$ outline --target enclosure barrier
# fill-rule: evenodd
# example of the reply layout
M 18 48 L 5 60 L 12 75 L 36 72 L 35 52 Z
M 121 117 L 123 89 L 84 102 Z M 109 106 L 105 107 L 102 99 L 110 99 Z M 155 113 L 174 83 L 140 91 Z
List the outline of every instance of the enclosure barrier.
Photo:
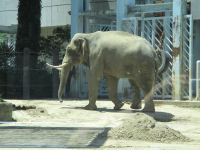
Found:
M 28 48 L 24 48 L 23 55 L 23 99 L 29 99 L 30 97 L 30 69 L 31 71 L 30 66 L 30 49 Z M 53 74 L 52 77 L 52 96 L 53 98 L 57 98 L 58 89 L 59 85 L 59 71 L 55 69 L 52 69 Z M 53 65 L 59 65 L 59 50 L 55 48 L 54 50 L 53 48 Z
M 14 46 L 12 50 L 10 45 L 8 45 L 9 49 L 4 48 L 0 53 L 0 94 L 5 98 L 21 98 L 25 99 L 34 98 L 57 98 L 57 93 L 59 85 L 59 71 L 51 68 L 47 67 L 46 62 L 52 63 L 52 59 L 53 61 L 53 65 L 59 65 L 59 50 L 55 49 L 51 52 L 31 52 L 30 48 L 26 48 L 21 52 L 16 52 Z M 35 60 L 36 66 L 31 63 Z M 37 55 L 37 59 L 33 59 L 36 55 Z M 53 56 L 54 59 L 50 58 Z M 46 57 L 47 55 L 48 53 L 48 57 Z
M 199 84 L 200 80 L 200 61 L 199 59 L 196 63 L 196 100 L 199 100 L 200 98 L 199 99 L 200 91 L 200 87 L 199 89 L 200 83 Z
M 23 99 L 29 99 L 30 97 L 30 49 L 28 48 L 24 48 L 23 55 L 24 53 L 23 58 Z

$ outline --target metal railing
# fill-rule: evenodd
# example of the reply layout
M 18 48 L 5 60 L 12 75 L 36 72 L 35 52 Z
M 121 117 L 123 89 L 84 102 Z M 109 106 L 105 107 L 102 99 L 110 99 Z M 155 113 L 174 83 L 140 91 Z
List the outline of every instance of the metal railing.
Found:
M 161 44 L 160 41 L 161 36 L 164 31 L 165 31 L 165 36 L 163 40 L 164 43 L 162 49 L 168 52 L 172 58 L 172 40 L 173 42 L 172 35 L 172 25 L 173 21 L 172 16 L 165 16 L 163 17 L 150 17 L 146 18 L 136 17 L 124 18 L 122 21 L 122 30 L 127 32 L 141 36 L 151 43 L 155 50 L 156 49 L 157 49 L 159 44 Z M 168 98 L 172 98 L 172 83 L 171 79 L 172 69 L 172 63 L 171 61 L 167 71 L 163 75 L 159 75 L 158 78 L 156 85 L 155 93 L 154 97 L 165 99 Z
M 192 65 L 193 59 L 192 61 L 193 55 L 193 19 L 192 15 L 186 15 L 184 16 L 183 25 L 183 45 L 182 62 L 182 81 L 183 79 L 182 86 L 182 91 L 184 98 L 186 98 L 190 100 L 192 100 L 192 71 L 193 63 Z
M 3 57 L 8 56 L 6 59 L 8 60 L 6 65 L 2 64 L 1 63 L 0 70 L 0 95 L 1 93 L 4 98 L 27 98 L 25 99 L 34 98 L 57 98 L 57 94 L 59 83 L 59 74 L 58 70 L 53 69 L 52 73 L 52 69 L 46 66 L 46 62 L 56 65 L 60 64 L 59 63 L 59 52 L 56 48 L 51 52 L 44 52 L 40 53 L 36 52 L 30 52 L 29 48 L 24 48 L 24 52 L 15 52 L 14 50 L 9 52 L 0 52 L 2 58 Z M 46 58 L 42 56 L 48 53 L 49 53 L 49 55 L 53 57 L 53 63 L 51 58 Z M 36 64 L 34 67 L 32 64 L 32 60 L 36 60 Z M 37 58 L 32 59 L 34 58 L 33 57 L 37 56 Z

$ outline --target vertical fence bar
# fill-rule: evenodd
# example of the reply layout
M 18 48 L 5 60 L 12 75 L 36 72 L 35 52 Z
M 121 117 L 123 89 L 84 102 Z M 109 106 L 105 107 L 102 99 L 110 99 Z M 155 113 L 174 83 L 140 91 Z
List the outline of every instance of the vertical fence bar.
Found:
M 162 84 L 162 99 L 165 99 L 166 87 L 166 77 L 167 71 L 163 73 L 162 76 L 162 81 L 163 79 Z M 164 33 L 163 46 L 163 50 L 166 51 L 166 30 L 165 32 L 166 28 L 166 18 L 164 18 L 163 21 L 163 31 L 165 34 Z
M 199 87 L 200 83 L 199 85 L 200 79 L 200 61 L 199 59 L 196 63 L 196 100 L 199 100 L 199 94 L 200 96 L 199 91 Z
M 152 45 L 155 50 L 155 20 L 153 18 L 152 23 Z
M 111 21 L 111 31 L 113 31 L 113 21 Z
M 190 18 L 190 34 L 189 38 L 190 36 L 189 40 L 190 38 L 190 43 L 189 48 L 190 46 L 189 55 L 189 100 L 192 100 L 192 92 L 193 94 L 192 85 L 193 69 L 192 70 L 193 66 L 193 18 L 192 13 L 189 18 Z
M 53 72 L 53 83 L 52 87 L 53 85 L 52 90 L 52 96 L 53 98 L 57 98 L 58 93 L 59 81 L 59 70 L 57 70 L 53 68 L 52 70 Z M 56 47 L 53 51 L 53 65 L 59 65 L 59 51 Z
M 134 34 L 137 35 L 138 35 L 138 21 L 136 17 L 135 16 L 134 23 Z
M 24 48 L 23 53 L 23 99 L 29 99 L 30 97 L 30 49 L 28 48 Z
M 173 0 L 173 40 L 173 58 L 172 77 L 172 99 L 175 100 L 182 100 L 183 98 L 183 93 L 182 88 L 183 90 L 182 76 L 182 69 L 183 65 L 182 63 L 183 57 L 182 59 L 183 49 L 183 39 L 182 41 L 183 33 L 183 24 L 184 16 L 187 12 L 187 1 L 185 0 Z
M 145 24 L 144 18 L 145 16 L 143 12 L 142 14 L 141 27 L 141 37 L 145 38 L 144 37 L 144 22 Z

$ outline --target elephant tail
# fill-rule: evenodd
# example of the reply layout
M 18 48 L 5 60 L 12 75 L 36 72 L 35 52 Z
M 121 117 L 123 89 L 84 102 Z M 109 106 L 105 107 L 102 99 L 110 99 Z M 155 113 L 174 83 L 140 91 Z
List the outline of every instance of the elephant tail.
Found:
M 158 70 L 158 74 L 162 74 L 163 73 L 168 69 L 171 57 L 166 51 L 162 50 L 157 50 L 157 53 L 160 54 L 162 61 L 161 65 Z
M 168 68 L 170 61 L 171 57 L 166 51 L 162 50 L 159 50 L 163 47 L 164 41 L 163 43 L 165 36 L 165 30 L 164 30 L 160 38 L 160 40 L 156 50 L 158 56 L 161 56 L 162 62 L 160 68 L 159 66 L 158 74 L 161 74 L 165 72 Z

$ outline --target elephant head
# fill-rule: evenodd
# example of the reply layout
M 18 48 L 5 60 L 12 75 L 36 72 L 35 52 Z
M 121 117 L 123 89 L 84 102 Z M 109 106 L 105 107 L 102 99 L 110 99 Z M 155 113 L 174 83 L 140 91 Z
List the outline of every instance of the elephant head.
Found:
M 61 97 L 66 84 L 67 80 L 70 70 L 74 65 L 78 64 L 82 64 L 87 65 L 88 63 L 88 52 L 87 47 L 86 40 L 83 36 L 82 34 L 76 34 L 73 39 L 72 39 L 70 43 L 66 48 L 66 53 L 63 59 L 62 64 L 58 66 L 54 66 L 47 63 L 47 65 L 58 70 L 62 70 L 61 71 L 60 83 L 58 93 L 58 97 L 61 103 L 62 102 L 63 102 Z

